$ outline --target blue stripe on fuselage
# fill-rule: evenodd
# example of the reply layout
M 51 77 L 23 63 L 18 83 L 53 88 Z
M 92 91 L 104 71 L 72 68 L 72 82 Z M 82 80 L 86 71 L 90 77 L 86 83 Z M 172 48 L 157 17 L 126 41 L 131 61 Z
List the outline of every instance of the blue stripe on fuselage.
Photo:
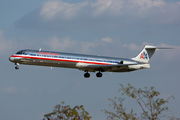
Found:
M 50 51 L 46 51 L 30 50 L 20 50 L 24 52 L 24 55 L 38 56 L 47 57 L 66 59 L 80 60 L 89 61 L 99 62 L 114 63 L 118 63 L 125 60 L 128 61 L 134 62 L 134 60 L 121 58 L 111 57 L 102 56 L 92 55 L 77 54 L 71 53 L 56 52 Z M 49 53 L 48 55 L 46 54 L 39 54 L 40 52 L 43 53 L 43 52 L 45 53 Z M 54 55 L 49 55 L 51 54 L 56 54 Z
M 32 56 L 41 57 L 56 58 L 66 59 L 73 60 L 81 60 L 86 61 L 99 62 L 114 63 L 119 63 L 120 61 L 121 60 L 117 61 L 113 60 L 102 59 L 98 59 L 83 57 L 76 57 L 72 56 L 58 55 L 60 56 L 55 55 L 51 55 L 37 54 L 26 53 L 23 55 L 28 55 Z

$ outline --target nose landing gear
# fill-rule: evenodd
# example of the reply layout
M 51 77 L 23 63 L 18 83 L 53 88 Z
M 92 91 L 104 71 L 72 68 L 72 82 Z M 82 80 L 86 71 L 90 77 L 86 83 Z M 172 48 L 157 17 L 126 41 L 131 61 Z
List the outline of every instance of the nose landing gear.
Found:
M 15 69 L 19 69 L 19 65 L 18 67 L 19 63 L 15 63 L 16 67 L 15 65 Z
M 15 69 L 19 69 L 19 66 L 15 66 Z

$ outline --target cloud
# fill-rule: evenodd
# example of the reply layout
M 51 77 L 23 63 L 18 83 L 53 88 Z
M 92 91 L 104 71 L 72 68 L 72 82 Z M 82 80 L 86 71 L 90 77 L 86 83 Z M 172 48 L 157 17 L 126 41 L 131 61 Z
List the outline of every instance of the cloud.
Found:
M 152 22 L 160 24 L 173 24 L 174 22 L 178 22 L 179 19 L 180 21 L 180 16 L 178 13 L 178 12 L 180 9 L 180 5 L 178 2 L 174 3 L 168 3 L 163 0 L 125 0 L 127 1 L 121 0 L 98 0 L 94 3 L 92 3 L 93 12 L 92 13 L 93 15 L 98 16 L 103 14 L 104 15 L 114 17 L 121 17 L 130 16 L 135 18 L 146 19 L 150 19 Z
M 56 0 L 48 0 L 50 1 L 45 1 L 42 5 L 42 10 L 41 8 L 40 15 L 41 15 L 47 20 L 51 20 L 58 17 L 66 20 L 68 19 L 72 19 L 74 16 L 78 15 L 81 10 L 88 5 L 88 2 L 87 1 L 80 3 L 73 4 L 69 4 L 69 3 Z
M 139 50 L 140 48 L 140 46 L 135 45 L 137 44 L 131 43 L 128 45 L 124 44 L 124 47 L 128 47 L 128 49 L 133 50 Z
M 167 3 L 162 0 L 130 0 L 125 0 L 127 1 L 121 0 L 96 0 L 96 2 L 94 3 L 92 3 L 92 7 L 94 8 L 93 15 L 101 15 L 103 13 L 107 14 L 113 16 L 111 15 L 117 16 L 128 15 L 133 16 L 138 15 L 139 17 L 143 17 L 141 16 L 149 13 L 152 12 L 153 9 L 156 8 L 162 9 L 166 4 Z
M 162 56 L 164 56 L 162 57 L 170 60 L 179 58 L 180 54 L 179 50 L 180 52 L 180 46 L 173 45 L 175 46 L 171 45 L 168 45 L 164 43 L 162 43 L 158 45 L 154 45 L 150 43 L 145 42 L 140 45 L 138 45 L 133 43 L 127 44 L 129 45 L 124 44 L 123 47 L 127 47 L 129 50 L 138 51 L 142 50 L 145 45 L 151 45 L 159 47 L 174 48 L 172 49 L 162 50 L 161 58 Z
M 97 0 L 93 2 L 91 1 L 86 1 L 78 3 L 72 3 L 64 2 L 60 0 L 50 0 L 43 2 L 44 3 L 33 11 L 29 13 L 16 22 L 15 23 L 16 28 L 35 28 L 39 27 L 44 29 L 47 25 L 50 28 L 54 28 L 69 29 L 66 27 L 62 27 L 69 25 L 70 31 L 74 27 L 79 29 L 82 28 L 89 28 L 93 25 L 104 27 L 111 26 L 117 27 L 122 22 L 127 24 L 126 22 L 130 23 L 132 22 L 138 22 L 142 23 L 142 21 L 150 23 L 163 24 L 180 24 L 180 16 L 179 12 L 180 10 L 180 6 L 179 2 L 166 2 L 162 0 L 125 0 L 127 1 L 121 0 Z M 93 24 L 90 23 L 93 21 Z
M 111 43 L 113 41 L 112 38 L 108 37 L 104 38 L 102 38 L 102 41 Z
M 138 51 L 142 50 L 142 48 L 146 45 L 153 45 L 150 43 L 144 42 L 140 45 L 136 45 L 135 43 L 131 43 L 127 45 L 125 44 L 124 43 L 123 47 L 127 47 L 129 50 Z
M 61 50 L 62 51 L 66 49 L 67 51 L 68 48 L 72 48 L 71 47 L 76 45 L 76 41 L 71 40 L 71 38 L 69 37 L 65 37 L 67 38 L 60 39 L 55 36 L 51 37 L 48 41 L 44 41 L 44 43 L 45 45 L 50 47 L 51 49 L 56 50 Z
M 73 40 L 69 37 L 61 38 L 59 38 L 55 36 L 54 36 L 50 38 L 46 41 L 44 41 L 44 45 L 48 47 L 53 50 L 64 51 L 79 52 L 88 53 L 90 49 L 94 48 L 99 45 L 96 43 L 98 42 L 93 42 L 95 41 L 91 42 L 83 41 Z
M 97 16 L 102 14 L 106 12 L 107 15 L 107 13 L 109 14 L 116 15 L 120 15 L 122 8 L 123 10 L 123 5 L 126 3 L 122 0 L 98 0 L 94 3 L 91 3 L 92 8 L 93 10 L 92 14 L 93 16 Z
M 5 39 L 3 33 L 5 32 L 2 30 L 0 30 L 0 54 L 3 55 L 8 52 L 10 51 L 16 47 L 16 44 L 11 40 L 7 40 Z
M 180 46 L 173 45 L 169 45 L 162 43 L 158 46 L 163 47 L 172 48 L 174 49 L 169 49 L 169 50 L 164 52 L 164 55 L 167 57 L 165 58 L 172 59 L 179 59 L 180 54 L 179 50 L 180 52 Z
M 107 15 L 113 16 L 128 15 L 133 15 L 130 13 L 136 13 L 136 15 L 139 15 L 146 14 L 151 11 L 147 11 L 149 10 L 153 10 L 155 8 L 159 8 L 158 12 L 163 12 L 165 11 L 164 7 L 169 6 L 167 7 L 171 7 L 170 4 L 167 3 L 162 0 L 125 0 L 127 1 L 121 0 L 97 0 L 94 2 L 90 2 L 86 1 L 79 3 L 72 4 L 65 2 L 60 1 L 62 0 L 50 0 L 48 1 L 43 3 L 42 6 L 40 13 L 40 15 L 46 16 L 47 19 L 51 19 L 52 20 L 56 16 L 60 16 L 60 18 L 66 19 L 70 19 L 80 14 L 82 14 L 82 11 L 86 11 L 85 14 L 90 12 L 90 16 L 93 17 L 98 17 L 98 15 L 106 14 Z M 176 3 L 172 4 L 175 6 L 177 4 L 178 6 L 178 3 Z M 89 8 L 90 6 L 90 10 Z
M 97 42 L 83 42 L 81 43 L 82 51 L 86 53 L 90 51 L 90 49 L 92 49 L 98 46 Z

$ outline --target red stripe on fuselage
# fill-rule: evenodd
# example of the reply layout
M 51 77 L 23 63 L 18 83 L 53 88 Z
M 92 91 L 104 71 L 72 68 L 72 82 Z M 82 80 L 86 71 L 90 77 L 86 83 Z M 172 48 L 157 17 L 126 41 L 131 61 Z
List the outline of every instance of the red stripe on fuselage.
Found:
M 60 61 L 69 62 L 82 63 L 94 64 L 105 65 L 111 65 L 114 63 L 105 63 L 93 62 L 85 61 L 71 60 L 67 59 L 53 58 L 47 58 L 41 57 L 27 56 L 17 55 L 13 55 L 10 57 L 14 57 L 23 58 L 34 59 L 47 60 Z

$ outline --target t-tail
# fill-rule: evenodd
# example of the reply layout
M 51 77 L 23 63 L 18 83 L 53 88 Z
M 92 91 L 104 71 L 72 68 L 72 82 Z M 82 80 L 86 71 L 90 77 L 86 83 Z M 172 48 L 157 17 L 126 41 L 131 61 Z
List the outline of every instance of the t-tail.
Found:
M 171 48 L 159 47 L 147 45 L 143 48 L 143 50 L 135 57 L 131 59 L 133 60 L 144 63 L 148 63 L 148 62 L 156 50 L 161 49 L 173 49 Z

